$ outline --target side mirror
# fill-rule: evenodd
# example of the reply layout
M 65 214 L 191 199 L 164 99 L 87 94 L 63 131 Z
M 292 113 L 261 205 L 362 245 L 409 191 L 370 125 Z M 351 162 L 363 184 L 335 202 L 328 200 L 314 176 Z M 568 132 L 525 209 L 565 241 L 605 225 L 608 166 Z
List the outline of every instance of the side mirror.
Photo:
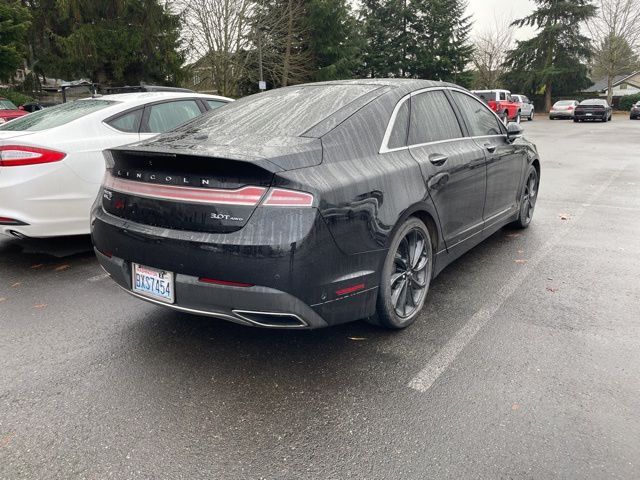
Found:
M 509 122 L 507 125 L 507 137 L 510 142 L 514 141 L 517 138 L 521 137 L 524 131 L 522 127 L 519 123 L 513 122 Z

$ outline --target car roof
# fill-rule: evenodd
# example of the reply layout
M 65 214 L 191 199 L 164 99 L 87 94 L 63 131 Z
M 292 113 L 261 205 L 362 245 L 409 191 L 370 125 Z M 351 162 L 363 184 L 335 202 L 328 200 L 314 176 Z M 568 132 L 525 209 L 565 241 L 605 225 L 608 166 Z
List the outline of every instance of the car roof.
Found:
M 128 93 L 112 94 L 81 99 L 80 101 L 87 100 L 92 98 L 115 101 L 125 103 L 131 106 L 141 105 L 158 101 L 186 98 L 199 98 L 224 101 L 233 101 L 233 99 L 221 96 L 186 92 L 134 92 Z

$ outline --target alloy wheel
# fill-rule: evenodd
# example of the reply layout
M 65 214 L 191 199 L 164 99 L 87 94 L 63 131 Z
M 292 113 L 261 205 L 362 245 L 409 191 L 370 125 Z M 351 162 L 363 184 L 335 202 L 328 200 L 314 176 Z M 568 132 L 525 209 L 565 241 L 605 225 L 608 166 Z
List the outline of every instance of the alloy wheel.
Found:
M 531 221 L 537 197 L 538 189 L 538 178 L 536 170 L 534 168 L 530 174 L 525 185 L 522 210 L 524 220 L 527 224 Z
M 429 250 L 431 244 L 426 240 L 424 232 L 416 228 L 412 228 L 403 238 L 399 244 L 394 259 L 394 266 L 390 278 L 391 304 L 399 318 L 407 318 L 414 314 L 421 304 L 427 290 L 431 271 Z

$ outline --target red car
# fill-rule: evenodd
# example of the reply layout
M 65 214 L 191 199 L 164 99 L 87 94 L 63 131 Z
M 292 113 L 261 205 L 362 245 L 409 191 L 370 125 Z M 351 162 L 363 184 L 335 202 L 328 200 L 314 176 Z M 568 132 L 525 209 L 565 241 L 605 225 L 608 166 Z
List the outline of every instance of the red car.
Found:
M 28 112 L 20 109 L 14 104 L 10 101 L 4 98 L 0 97 L 0 124 L 5 123 L 13 119 L 26 115 Z
M 510 121 L 520 123 L 521 115 L 521 104 L 513 99 L 509 91 L 496 89 L 497 90 L 473 90 L 472 93 L 473 93 L 482 100 L 500 117 L 505 125 Z

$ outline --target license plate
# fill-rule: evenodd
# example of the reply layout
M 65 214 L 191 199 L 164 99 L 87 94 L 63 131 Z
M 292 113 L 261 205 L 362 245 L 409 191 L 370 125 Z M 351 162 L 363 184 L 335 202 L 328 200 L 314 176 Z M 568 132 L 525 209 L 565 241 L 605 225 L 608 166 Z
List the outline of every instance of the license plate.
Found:
M 174 280 L 173 273 L 133 263 L 132 266 L 132 290 L 137 293 L 167 303 L 174 303 L 175 299 L 174 290 Z
M 592 113 L 586 113 L 586 116 L 592 116 Z

